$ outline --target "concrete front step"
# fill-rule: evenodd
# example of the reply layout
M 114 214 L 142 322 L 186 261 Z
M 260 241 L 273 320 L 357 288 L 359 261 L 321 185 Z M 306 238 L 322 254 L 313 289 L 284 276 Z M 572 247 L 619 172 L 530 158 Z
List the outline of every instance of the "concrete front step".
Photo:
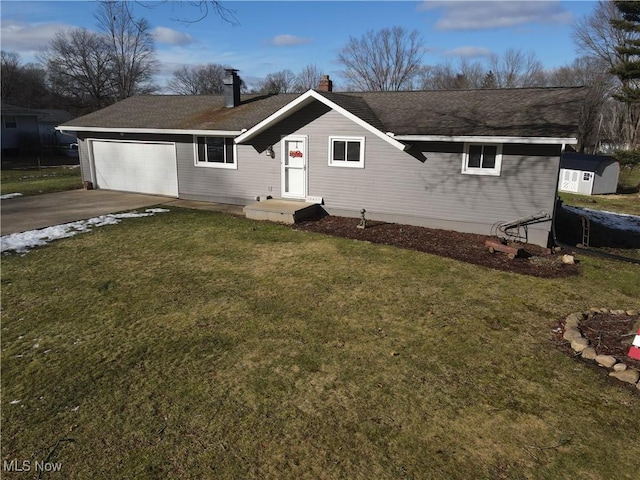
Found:
M 301 201 L 284 200 L 276 199 L 269 199 L 264 201 L 255 202 L 247 205 L 243 208 L 246 218 L 256 220 L 264 220 L 281 223 L 289 224 L 293 224 L 310 217 L 314 216 L 320 208 L 318 204 Z

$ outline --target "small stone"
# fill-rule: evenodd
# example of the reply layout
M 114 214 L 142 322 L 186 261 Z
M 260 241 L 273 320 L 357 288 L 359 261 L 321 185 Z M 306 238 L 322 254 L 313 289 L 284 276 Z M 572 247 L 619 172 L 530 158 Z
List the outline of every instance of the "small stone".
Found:
M 626 314 L 625 310 L 621 310 L 617 309 L 615 310 L 611 310 L 611 314 L 618 315 L 624 315 Z
M 594 348 L 592 347 L 587 347 L 581 352 L 581 356 L 585 359 L 589 360 L 593 360 L 596 358 L 597 354 Z
M 580 321 L 582 321 L 583 317 L 581 313 L 573 313 L 569 315 L 568 315 L 565 320 L 565 326 L 568 327 L 576 327 L 579 325 Z
M 609 375 L 622 381 L 632 384 L 636 384 L 640 378 L 640 372 L 635 369 L 628 369 L 623 371 L 612 371 Z
M 626 310 L 626 314 L 629 316 L 634 316 L 639 314 L 638 310 L 630 309 L 632 310 Z
M 571 265 L 575 263 L 575 259 L 573 255 L 564 254 L 561 258 L 562 263 L 565 264 Z
M 399 352 L 393 351 L 389 354 L 392 356 L 399 356 L 400 354 Z
M 582 338 L 582 335 L 580 331 L 575 327 L 570 327 L 565 329 L 565 331 L 563 335 L 563 339 L 570 341 L 571 341 L 578 338 Z
M 607 308 L 600 308 L 600 313 L 606 314 L 610 313 L 610 310 Z
M 622 363 L 618 363 L 613 366 L 613 370 L 616 371 L 620 372 L 625 370 L 628 368 L 626 364 Z
M 640 389 L 640 382 L 636 383 L 636 387 L 639 391 Z
M 592 313 L 598 313 L 600 312 L 600 308 L 596 307 L 590 307 L 589 311 Z
M 589 345 L 589 340 L 585 339 L 587 338 L 577 338 L 572 340 L 571 343 L 571 347 L 575 352 L 579 353 L 585 350 Z
M 612 368 L 617 362 L 616 358 L 612 356 L 608 355 L 597 355 L 594 360 L 599 364 L 597 365 L 608 368 Z

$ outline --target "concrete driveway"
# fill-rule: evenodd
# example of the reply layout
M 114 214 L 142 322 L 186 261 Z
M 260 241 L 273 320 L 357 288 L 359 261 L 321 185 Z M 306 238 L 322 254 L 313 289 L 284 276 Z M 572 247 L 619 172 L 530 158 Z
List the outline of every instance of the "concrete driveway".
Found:
M 176 198 L 100 190 L 73 190 L 69 191 L 33 196 L 12 198 L 1 201 L 1 217 L 0 234 L 4 235 L 38 229 L 61 224 L 90 218 L 101 215 L 137 209 L 176 202 Z

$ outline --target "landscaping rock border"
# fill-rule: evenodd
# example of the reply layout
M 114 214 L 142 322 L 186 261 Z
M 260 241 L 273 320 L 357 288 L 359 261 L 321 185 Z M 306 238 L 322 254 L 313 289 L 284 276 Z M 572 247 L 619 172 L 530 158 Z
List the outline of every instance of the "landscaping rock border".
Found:
M 589 340 L 584 337 L 580 330 L 580 322 L 594 315 L 599 313 L 615 315 L 623 315 L 634 316 L 638 315 L 638 311 L 634 310 L 613 310 L 606 308 L 590 308 L 588 311 L 572 313 L 565 317 L 564 322 L 564 330 L 562 338 L 570 343 L 572 349 L 576 355 L 580 355 L 583 359 L 593 361 L 599 366 L 611 370 L 608 375 L 635 386 L 640 391 L 640 371 L 635 368 L 629 368 L 625 363 L 610 355 L 598 355 L 594 347 L 590 345 Z

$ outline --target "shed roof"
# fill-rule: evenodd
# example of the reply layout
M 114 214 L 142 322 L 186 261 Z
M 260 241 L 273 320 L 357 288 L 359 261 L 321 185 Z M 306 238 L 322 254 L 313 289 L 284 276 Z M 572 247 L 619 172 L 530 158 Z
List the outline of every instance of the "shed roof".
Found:
M 442 91 L 317 93 L 383 132 L 392 132 L 396 135 L 449 135 L 535 137 L 576 137 L 580 111 L 586 92 L 586 88 L 546 88 Z M 202 130 L 239 131 L 251 128 L 296 99 L 300 94 L 244 95 L 241 104 L 233 108 L 224 107 L 224 96 L 186 96 L 164 95 L 135 96 L 100 110 L 64 123 L 61 127 L 86 129 L 93 128 L 117 129 Z
M 612 157 L 608 156 L 590 155 L 571 152 L 565 152 L 561 159 L 560 168 L 570 170 L 587 171 L 597 173 L 601 173 L 606 166 L 616 162 Z

